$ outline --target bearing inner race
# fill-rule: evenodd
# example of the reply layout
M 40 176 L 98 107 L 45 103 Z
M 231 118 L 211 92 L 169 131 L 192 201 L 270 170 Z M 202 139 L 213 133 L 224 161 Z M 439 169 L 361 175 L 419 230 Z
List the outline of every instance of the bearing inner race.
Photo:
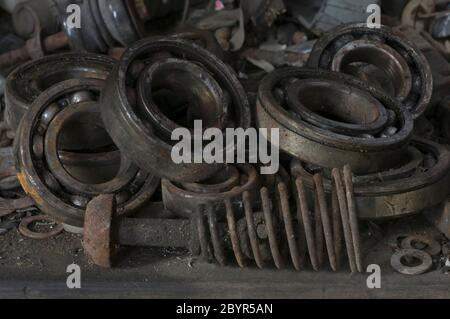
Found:
M 326 80 L 321 80 L 309 79 L 307 80 L 298 80 L 289 85 L 287 89 L 287 103 L 291 110 L 299 114 L 303 120 L 314 125 L 337 133 L 357 136 L 363 134 L 376 134 L 381 132 L 387 124 L 388 120 L 388 114 L 384 106 L 374 98 L 361 90 L 330 81 Z
M 58 113 L 49 124 L 45 136 L 45 155 L 47 164 L 51 172 L 64 187 L 73 192 L 92 196 L 103 193 L 115 193 L 124 189 L 133 179 L 139 170 L 128 160 L 122 156 L 120 163 L 120 167 L 116 175 L 113 179 L 103 183 L 93 184 L 83 182 L 70 174 L 63 165 L 59 157 L 58 147 L 60 143 L 61 134 L 65 126 L 73 120 L 85 114 L 94 115 L 98 114 L 99 110 L 98 106 L 96 102 L 83 102 L 65 108 Z
M 148 67 L 142 72 L 137 84 L 138 102 L 147 117 L 166 137 L 170 137 L 173 130 L 180 126 L 192 129 L 195 120 L 202 120 L 203 127 L 216 127 L 222 130 L 228 119 L 229 104 L 224 92 L 209 72 L 192 62 L 171 58 L 164 60 L 158 61 Z
M 390 47 L 384 44 L 366 40 L 357 40 L 348 43 L 337 51 L 332 61 L 331 70 L 345 73 L 353 75 L 352 66 L 354 67 L 356 62 L 360 64 L 357 68 L 366 65 L 374 66 L 377 70 L 372 70 L 373 74 L 380 70 L 383 83 L 375 83 L 376 86 L 380 86 L 387 93 L 394 96 L 400 101 L 405 100 L 411 91 L 412 85 L 412 76 L 407 63 L 403 57 Z M 375 78 L 372 73 L 365 77 L 359 77 L 363 80 Z

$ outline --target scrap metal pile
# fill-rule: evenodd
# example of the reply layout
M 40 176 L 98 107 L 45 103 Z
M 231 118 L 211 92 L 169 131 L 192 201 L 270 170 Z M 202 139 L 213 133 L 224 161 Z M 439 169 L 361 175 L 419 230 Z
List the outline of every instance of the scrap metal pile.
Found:
M 72 14 L 65 10 L 71 1 L 36 0 L 17 3 L 11 15 L 15 34 L 9 34 L 12 44 L 0 56 L 0 68 L 5 76 L 3 120 L 1 124 L 0 203 L 0 225 L 15 218 L 22 219 L 19 229 L 23 235 L 37 239 L 58 235 L 64 230 L 82 234 L 85 253 L 99 266 L 112 267 L 118 247 L 143 246 L 180 249 L 201 260 L 240 267 L 349 270 L 353 272 L 365 272 L 364 243 L 360 229 L 364 224 L 402 218 L 423 213 L 449 238 L 450 148 L 450 2 L 412 0 L 399 7 L 374 1 L 332 1 L 199 1 L 81 0 L 81 29 L 68 24 Z M 249 161 L 239 164 L 201 163 L 175 163 L 171 157 L 175 143 L 171 133 L 179 127 L 193 132 L 196 120 L 201 120 L 204 129 L 213 128 L 224 133 L 231 128 L 279 129 L 279 143 L 269 135 L 258 143 L 274 143 L 280 151 L 280 169 L 276 174 L 261 175 L 262 162 Z M 441 259 L 448 262 L 447 240 L 422 236 L 405 237 L 392 256 L 392 267 L 404 274 L 424 273 Z M 377 3 L 382 7 L 381 27 L 368 26 L 366 6 Z M 43 219 L 57 222 L 48 234 L 35 232 L 28 226 Z M 247 149 L 233 149 L 248 154 L 259 146 L 247 144 Z M 408 263 L 408 258 L 421 260 L 418 265 Z M 230 144 L 215 152 L 227 153 Z M 146 211 L 145 217 L 136 217 L 137 212 Z M 199 138 L 192 134 L 190 144 Z

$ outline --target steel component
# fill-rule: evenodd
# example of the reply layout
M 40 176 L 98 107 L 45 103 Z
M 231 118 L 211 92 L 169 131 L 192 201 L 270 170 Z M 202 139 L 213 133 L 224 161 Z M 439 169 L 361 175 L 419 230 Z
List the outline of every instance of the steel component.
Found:
M 349 90 L 348 86 L 338 83 L 324 80 L 318 81 L 307 79 L 296 81 L 288 86 L 286 99 L 289 107 L 297 113 L 305 121 L 311 124 L 333 132 L 355 136 L 359 136 L 365 134 L 373 135 L 381 133 L 387 126 L 389 118 L 388 112 L 380 102 L 369 94 L 361 90 L 354 88 Z M 324 116 L 320 115 L 320 112 L 327 114 Z M 329 119 L 336 118 L 337 120 Z
M 431 256 L 427 253 L 423 251 L 415 249 L 403 249 L 395 253 L 391 258 L 391 266 L 398 272 L 405 275 L 418 275 L 423 274 L 430 270 L 433 264 Z M 418 260 L 419 265 L 415 266 L 408 266 L 408 259 Z
M 63 54 L 53 55 L 46 57 L 24 64 L 17 68 L 8 76 L 5 88 L 6 109 L 5 114 L 6 120 L 10 127 L 15 131 L 19 125 L 20 121 L 29 108 L 32 103 L 43 91 L 60 82 L 71 79 L 80 78 L 88 78 L 104 80 L 106 79 L 116 62 L 108 57 L 93 54 L 65 53 Z
M 21 123 L 15 144 L 15 150 L 19 181 L 26 193 L 32 197 L 36 203 L 37 207 L 57 220 L 70 225 L 79 227 L 83 225 L 84 209 L 91 198 L 106 191 L 112 191 L 118 196 L 118 215 L 127 214 L 139 207 L 151 197 L 159 184 L 159 179 L 147 174 L 129 165 L 122 154 L 121 164 L 122 168 L 111 181 L 101 182 L 84 182 L 81 177 L 67 174 L 67 167 L 55 164 L 60 160 L 55 153 L 55 146 L 59 138 L 47 139 L 48 134 L 58 137 L 58 122 L 60 118 L 63 126 L 65 114 L 76 114 L 77 110 L 86 111 L 82 109 L 90 107 L 99 111 L 97 100 L 105 81 L 93 79 L 72 79 L 57 84 L 47 90 L 37 98 Z M 134 176 L 126 172 L 126 178 L 122 175 L 124 170 L 135 172 Z M 85 98 L 92 98 L 92 101 L 86 101 Z M 92 94 L 86 94 L 87 90 Z
M 84 227 L 83 245 L 85 249 L 85 252 L 96 265 L 109 268 L 113 265 L 113 259 L 119 245 L 126 246 L 167 247 L 188 249 L 192 252 L 196 252 L 198 243 L 196 236 L 196 231 L 192 227 L 191 220 L 176 219 L 125 218 L 116 216 L 116 199 L 114 195 L 109 194 L 105 195 L 101 195 L 91 200 L 87 206 Z
M 304 268 L 307 254 L 315 271 L 319 271 L 322 267 L 325 254 L 327 253 L 331 266 L 334 271 L 338 270 L 341 258 L 341 232 L 344 225 L 350 266 L 352 272 L 361 271 L 363 268 L 358 227 L 352 196 L 349 168 L 347 168 L 343 179 L 339 177 L 336 190 L 339 194 L 339 201 L 332 203 L 332 212 L 329 211 L 322 189 L 321 176 L 317 175 L 315 179 L 317 183 L 314 208 L 313 210 L 307 198 L 302 178 L 297 178 L 295 186 L 297 205 L 297 215 L 294 219 L 290 209 L 288 187 L 282 182 L 278 183 L 275 195 L 271 199 L 269 191 L 266 187 L 261 188 L 260 194 L 263 213 L 258 212 L 258 200 L 250 200 L 250 195 L 247 191 L 242 194 L 243 199 L 244 217 L 241 211 L 236 214 L 239 205 L 233 205 L 229 200 L 225 200 L 227 222 L 226 226 L 231 242 L 234 255 L 239 266 L 244 267 L 249 266 L 249 261 L 253 260 L 259 268 L 266 268 L 272 259 L 278 269 L 284 268 L 285 262 L 282 252 L 287 250 L 295 270 L 299 271 Z M 207 204 L 204 208 L 200 209 L 196 218 L 202 256 L 209 260 L 213 256 L 222 265 L 227 262 L 222 257 L 222 253 L 227 247 L 227 240 L 217 241 L 213 233 L 216 228 L 210 225 L 221 225 L 217 221 L 218 216 L 212 218 L 211 205 Z M 325 237 L 326 251 L 322 241 Z M 335 173 L 341 176 L 340 170 Z M 242 216 L 238 220 L 235 216 Z
M 449 191 L 447 186 L 450 181 L 450 153 L 448 147 L 423 139 L 415 138 L 410 145 L 416 150 L 411 152 L 407 161 L 391 171 L 382 172 L 368 176 L 362 176 L 356 175 L 354 179 L 354 196 L 359 218 L 368 219 L 377 219 L 398 217 L 417 213 L 441 203 L 448 197 Z M 301 176 L 304 180 L 306 187 L 310 190 L 314 190 L 313 176 L 315 169 L 311 169 L 297 161 L 293 161 L 290 172 L 295 176 Z M 324 182 L 326 194 L 331 197 L 332 189 L 332 182 L 327 178 Z M 417 151 L 422 154 L 417 157 Z
M 41 32 L 37 32 L 33 38 L 29 39 L 24 47 L 20 48 L 4 53 L 0 55 L 0 69 L 23 62 L 27 61 L 27 60 L 39 58 L 45 55 L 45 53 L 53 52 L 64 48 L 69 45 L 69 39 L 64 32 L 59 32 L 49 36 L 43 38 Z
M 415 119 L 425 112 L 431 100 L 433 88 L 433 79 L 430 67 L 425 57 L 414 44 L 398 36 L 387 27 L 375 28 L 370 28 L 365 24 L 350 24 L 339 27 L 320 38 L 316 43 L 307 62 L 309 67 L 339 71 L 357 76 L 364 80 L 368 80 L 371 84 L 382 88 L 385 93 L 391 95 L 400 101 L 412 114 Z
M 341 167 L 349 163 L 356 174 L 378 172 L 393 167 L 402 161 L 407 150 L 407 145 L 412 132 L 413 122 L 409 113 L 399 104 L 381 92 L 360 82 L 352 77 L 333 72 L 295 68 L 284 68 L 275 71 L 264 78 L 259 89 L 257 105 L 257 118 L 258 126 L 262 128 L 279 128 L 281 138 L 279 144 L 279 148 L 292 156 L 307 162 L 329 168 Z M 298 115 L 296 110 L 291 108 L 289 103 L 285 101 L 283 89 L 299 80 L 307 80 L 311 82 L 338 83 L 345 85 L 347 91 L 358 96 L 358 92 L 364 92 L 372 97 L 366 104 L 374 106 L 372 112 L 376 113 L 374 99 L 392 114 L 392 126 L 396 128 L 394 132 L 388 136 L 384 132 L 377 136 L 354 136 L 335 133 L 312 124 Z M 337 101 L 332 101 L 328 98 L 321 112 L 329 118 L 333 116 L 333 110 L 337 108 Z M 351 115 L 346 112 L 344 120 L 337 119 L 341 122 L 351 122 Z M 347 98 L 346 102 L 353 102 L 351 98 Z M 355 109 L 350 104 L 347 109 Z M 358 98 L 364 99 L 364 95 Z
M 189 218 L 197 212 L 199 208 L 208 205 L 212 206 L 215 213 L 223 216 L 226 210 L 224 200 L 228 200 L 234 205 L 242 205 L 242 196 L 245 191 L 249 192 L 253 194 L 258 191 L 260 184 L 258 173 L 254 167 L 245 165 L 240 166 L 228 166 L 223 170 L 219 171 L 214 177 L 201 183 L 176 183 L 163 178 L 162 183 L 162 197 L 166 208 L 180 216 Z
M 34 222 L 41 221 L 46 221 L 55 222 L 51 217 L 44 215 L 40 215 L 38 216 L 33 216 L 22 219 L 22 220 L 19 226 L 19 230 L 21 234 L 29 238 L 37 240 L 43 240 L 51 238 L 56 236 L 64 230 L 62 224 L 57 223 L 54 229 L 50 230 L 49 232 L 43 233 L 31 231 L 29 228 L 29 225 Z
M 162 60 L 176 59 L 182 63 L 193 63 L 209 74 L 219 86 L 222 92 L 220 100 L 229 99 L 227 117 L 223 119 L 217 118 L 212 127 L 238 127 L 247 128 L 250 124 L 250 112 L 247 98 L 235 74 L 222 62 L 210 53 L 194 44 L 183 40 L 172 38 L 154 38 L 140 41 L 135 44 L 124 54 L 119 65 L 112 73 L 105 90 L 102 114 L 105 125 L 112 138 L 121 150 L 127 153 L 130 159 L 140 167 L 159 176 L 175 181 L 186 182 L 194 182 L 204 180 L 210 177 L 222 167 L 217 164 L 193 163 L 175 164 L 171 158 L 172 149 L 174 142 L 157 133 L 162 132 L 178 127 L 192 126 L 192 120 L 211 116 L 218 109 L 214 102 L 210 104 L 207 112 L 199 113 L 198 108 L 188 97 L 192 95 L 197 97 L 218 96 L 210 90 L 215 84 L 202 82 L 207 89 L 200 95 L 192 91 L 190 87 L 172 77 L 166 86 L 160 88 L 162 96 L 167 98 L 166 103 L 157 100 L 154 93 L 152 97 L 157 103 L 157 108 L 163 113 L 164 123 L 170 124 L 161 131 L 162 123 L 154 123 L 150 119 L 155 113 L 143 106 L 142 102 L 135 87 L 136 81 L 148 70 L 154 65 L 159 63 L 166 64 Z M 157 74 L 152 78 L 153 82 L 169 80 L 167 74 Z M 169 92 L 184 85 L 182 92 L 188 93 L 176 95 L 164 93 L 164 89 Z M 183 103 L 187 103 L 188 109 L 179 108 Z M 181 104 L 175 103 L 174 98 L 181 98 Z M 176 117 L 177 112 L 182 112 L 181 116 Z M 189 112 L 194 117 L 189 119 Z M 191 78 L 196 76 L 191 74 Z
M 413 236 L 409 236 L 402 240 L 401 245 L 401 249 L 415 249 L 424 251 L 433 257 L 438 256 L 441 252 L 441 245 L 434 239 L 428 236 L 415 235 Z

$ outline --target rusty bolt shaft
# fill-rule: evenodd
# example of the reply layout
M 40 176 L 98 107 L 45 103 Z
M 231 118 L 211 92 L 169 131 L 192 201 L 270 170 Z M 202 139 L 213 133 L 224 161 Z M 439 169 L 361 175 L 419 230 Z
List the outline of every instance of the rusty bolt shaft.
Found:
M 0 55 L 0 69 L 22 62 L 24 62 L 32 58 L 32 54 L 29 49 L 34 45 L 32 42 L 36 42 L 36 37 L 27 41 L 27 45 L 24 46 L 18 49 L 13 50 Z M 69 39 L 64 32 L 60 32 L 46 37 L 42 42 L 42 52 L 52 52 L 63 48 L 69 46 Z

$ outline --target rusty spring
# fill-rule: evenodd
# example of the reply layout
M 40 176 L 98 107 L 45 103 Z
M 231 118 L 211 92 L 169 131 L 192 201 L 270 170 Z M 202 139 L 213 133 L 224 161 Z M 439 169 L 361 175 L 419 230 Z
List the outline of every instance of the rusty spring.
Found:
M 353 175 L 349 166 L 345 166 L 342 170 L 333 168 L 332 173 L 333 186 L 331 197 L 331 212 L 329 207 L 324 189 L 322 172 L 314 175 L 314 209 L 309 209 L 308 198 L 301 176 L 294 180 L 293 187 L 297 205 L 296 216 L 293 215 L 289 199 L 289 190 L 285 182 L 279 182 L 275 193 L 278 204 L 278 210 L 273 209 L 272 202 L 268 188 L 262 187 L 259 192 L 267 237 L 269 244 L 271 257 L 277 269 L 283 269 L 286 264 L 286 259 L 290 259 L 296 271 L 304 270 L 308 254 L 313 270 L 318 271 L 322 268 L 327 253 L 332 271 L 338 271 L 342 262 L 342 240 L 345 244 L 349 266 L 352 273 L 363 271 L 359 228 L 355 205 L 353 190 Z M 254 260 L 258 268 L 262 269 L 266 267 L 267 262 L 260 250 L 258 234 L 254 220 L 254 213 L 249 192 L 244 192 L 242 196 L 248 237 L 250 244 L 252 256 L 245 255 L 242 249 L 242 239 L 238 232 L 234 208 L 230 199 L 224 201 L 226 212 L 226 221 L 225 226 L 237 264 L 242 268 L 248 267 L 250 258 Z M 225 240 L 221 240 L 220 227 L 212 206 L 206 206 L 206 219 L 203 214 L 198 214 L 196 223 L 200 243 L 201 255 L 209 260 L 211 256 L 221 265 L 227 264 Z M 282 221 L 278 231 L 275 225 L 277 220 Z

